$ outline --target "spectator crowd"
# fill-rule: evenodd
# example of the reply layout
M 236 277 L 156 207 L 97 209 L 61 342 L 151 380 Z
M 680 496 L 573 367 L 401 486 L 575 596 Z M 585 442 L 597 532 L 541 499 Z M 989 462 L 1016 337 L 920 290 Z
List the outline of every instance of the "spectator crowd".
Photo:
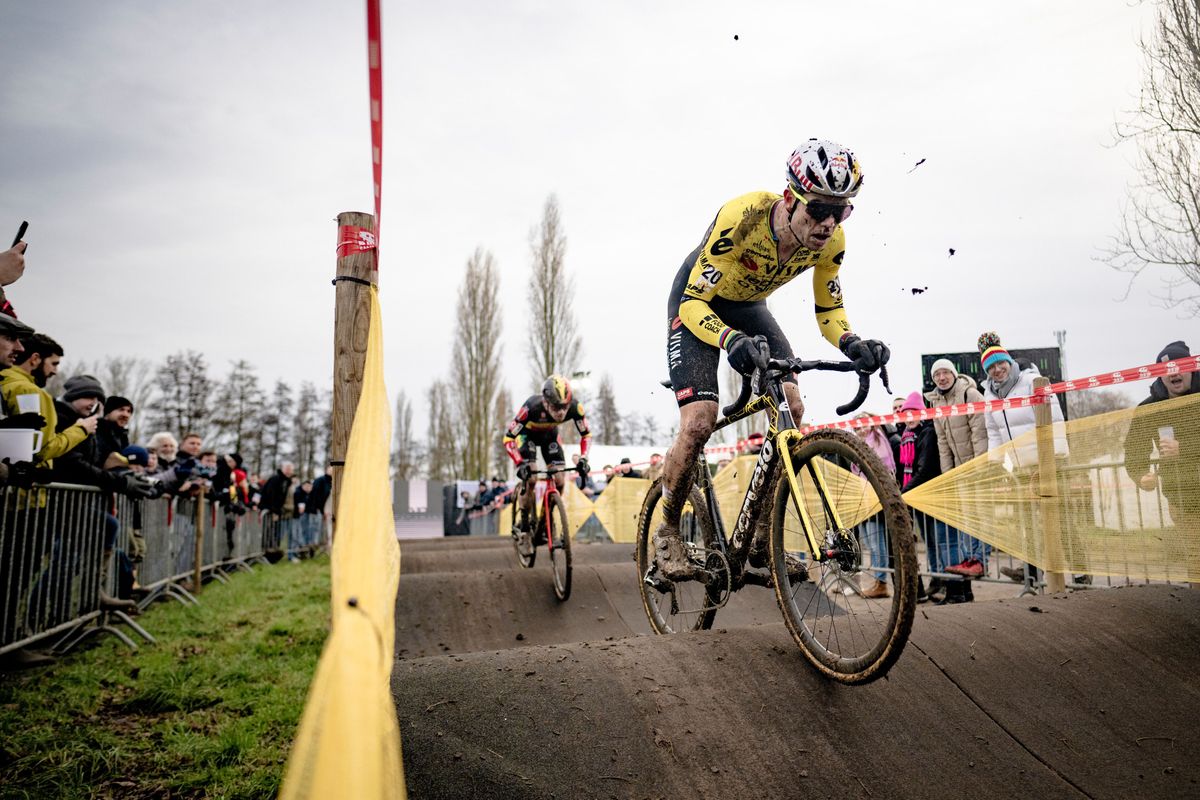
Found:
M 10 484 L 20 487 L 56 482 L 97 487 L 109 498 L 103 505 L 111 510 L 113 494 L 141 500 L 169 497 L 204 498 L 225 508 L 229 538 L 238 516 L 258 512 L 276 523 L 281 533 L 277 556 L 295 561 L 318 552 L 325 544 L 332 480 L 328 469 L 320 476 L 297 476 L 293 463 L 285 462 L 269 477 L 247 471 L 242 455 L 206 448 L 201 433 L 185 432 L 179 441 L 171 431 L 156 432 L 143 443 L 129 441 L 130 422 L 137 410 L 128 398 L 107 394 L 99 379 L 87 374 L 72 375 L 64 382 L 61 394 L 55 398 L 46 390 L 67 357 L 63 347 L 48 334 L 19 319 L 3 288 L 15 282 L 24 273 L 24 241 L 0 255 L 0 430 L 29 430 L 29 456 L 0 460 L 0 487 Z M 120 520 L 108 512 L 101 570 L 101 608 L 137 613 L 135 602 L 110 596 L 105 589 L 120 531 Z M 135 537 L 131 540 L 130 569 L 136 569 L 142 546 Z M 21 666 L 44 660 L 34 653 L 18 653 L 14 660 Z

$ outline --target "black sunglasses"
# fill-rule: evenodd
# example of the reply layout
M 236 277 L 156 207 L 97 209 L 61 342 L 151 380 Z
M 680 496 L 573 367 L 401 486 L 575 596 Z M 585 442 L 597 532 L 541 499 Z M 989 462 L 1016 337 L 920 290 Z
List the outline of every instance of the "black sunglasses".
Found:
M 836 223 L 840 223 L 849 217 L 854 207 L 850 204 L 840 204 L 808 199 L 797 193 L 796 197 L 805 207 L 806 213 L 816 222 L 822 222 L 832 216 Z

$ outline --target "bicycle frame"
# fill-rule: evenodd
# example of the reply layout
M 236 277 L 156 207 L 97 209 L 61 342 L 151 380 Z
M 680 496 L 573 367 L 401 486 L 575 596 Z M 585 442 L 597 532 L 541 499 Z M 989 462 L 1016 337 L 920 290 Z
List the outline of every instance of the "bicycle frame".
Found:
M 559 495 L 554 475 L 561 473 L 573 472 L 573 469 L 547 469 L 534 471 L 530 474 L 541 475 L 539 482 L 545 485 L 541 502 L 539 520 L 545 527 L 546 538 L 548 547 L 552 552 L 554 546 L 553 535 L 550 514 L 550 498 L 551 494 Z M 528 490 L 523 483 L 521 490 L 522 494 Z
M 791 447 L 803 438 L 796 426 L 784 393 L 782 379 L 772 377 L 767 380 L 766 390 L 741 408 L 719 420 L 714 427 L 715 432 L 763 410 L 767 411 L 768 430 L 731 535 L 727 538 L 712 483 L 703 452 L 699 455 L 696 467 L 701 491 L 718 534 L 716 538 L 734 573 L 735 582 L 742 580 L 756 521 L 767 505 L 761 500 L 773 490 L 780 463 L 791 486 L 791 495 L 813 559 L 818 562 L 827 560 L 831 555 L 824 552 L 811 517 L 802 503 L 796 468 L 791 457 Z M 807 466 L 825 509 L 839 530 L 843 525 L 835 507 L 829 500 L 827 486 L 821 471 L 811 460 Z

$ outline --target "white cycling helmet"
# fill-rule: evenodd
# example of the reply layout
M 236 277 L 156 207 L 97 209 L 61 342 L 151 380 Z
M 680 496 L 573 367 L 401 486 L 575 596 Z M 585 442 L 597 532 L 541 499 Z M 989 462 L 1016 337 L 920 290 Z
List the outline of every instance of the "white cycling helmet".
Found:
M 835 197 L 851 198 L 857 194 L 862 184 L 863 176 L 860 162 L 850 150 L 834 142 L 812 138 L 792 153 L 788 160 L 786 173 L 788 182 L 794 192 L 810 192 Z

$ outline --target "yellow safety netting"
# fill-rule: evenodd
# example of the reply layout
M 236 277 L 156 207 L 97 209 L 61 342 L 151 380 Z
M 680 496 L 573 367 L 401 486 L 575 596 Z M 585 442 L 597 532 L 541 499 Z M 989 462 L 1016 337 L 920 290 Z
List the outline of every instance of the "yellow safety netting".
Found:
M 336 536 L 332 552 L 332 627 L 313 680 L 293 747 L 280 797 L 286 800 L 314 798 L 406 798 L 400 738 L 389 682 L 393 659 L 395 597 L 399 578 L 400 555 L 393 524 L 388 459 L 392 424 L 383 378 L 380 309 L 376 290 L 372 286 L 370 323 L 362 392 L 355 416 L 342 479 Z
M 637 525 L 643 502 L 652 482 L 646 479 L 621 477 L 609 482 L 597 501 L 593 505 L 593 512 L 615 542 L 634 543 L 637 538 Z
M 1031 431 L 907 493 L 904 499 L 913 507 L 934 516 L 998 548 L 1049 571 L 1068 574 L 1115 575 L 1154 580 L 1200 580 L 1200 395 L 1188 396 L 1053 425 L 1053 435 L 1043 438 L 1043 447 L 1056 451 L 1050 476 L 1039 469 L 1037 431 Z

